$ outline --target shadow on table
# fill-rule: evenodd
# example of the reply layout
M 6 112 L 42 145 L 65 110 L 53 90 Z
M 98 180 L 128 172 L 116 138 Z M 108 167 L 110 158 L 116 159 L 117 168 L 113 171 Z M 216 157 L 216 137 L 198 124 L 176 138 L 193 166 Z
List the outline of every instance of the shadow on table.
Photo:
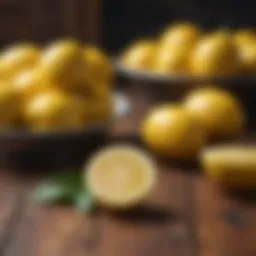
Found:
M 158 162 L 164 166 L 168 166 L 169 168 L 167 169 L 174 169 L 178 171 L 194 174 L 201 174 L 199 163 L 197 160 L 181 161 L 177 161 L 177 160 L 161 158 L 159 158 L 161 157 L 157 158 Z
M 256 189 L 247 190 L 235 189 L 229 188 L 225 190 L 227 191 L 227 192 L 230 197 L 240 201 L 244 201 L 252 203 L 256 203 Z
M 174 220 L 175 217 L 174 214 L 163 208 L 158 206 L 143 205 L 143 206 L 138 207 L 131 210 L 127 210 L 122 212 L 111 212 L 111 215 L 121 220 L 126 221 L 135 222 L 141 224 L 157 224 L 166 223 Z

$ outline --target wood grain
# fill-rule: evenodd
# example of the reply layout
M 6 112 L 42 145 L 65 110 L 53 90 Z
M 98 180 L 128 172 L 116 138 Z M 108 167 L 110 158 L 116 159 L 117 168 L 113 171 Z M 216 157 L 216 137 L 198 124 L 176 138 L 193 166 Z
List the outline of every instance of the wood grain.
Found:
M 0 205 L 1 209 L 0 214 L 0 255 L 4 255 L 3 254 L 11 239 L 16 226 L 19 221 L 23 208 L 24 200 L 26 192 L 26 187 L 27 181 L 21 179 L 17 179 L 17 177 L 11 173 L 3 171 L 1 171 L 0 176 Z
M 22 216 L 16 231 L 12 235 L 11 242 L 5 252 L 8 256 L 16 255 L 23 256 L 59 256 L 102 255 L 106 256 L 133 255 L 159 255 L 168 256 L 170 251 L 175 256 L 193 256 L 190 240 L 191 233 L 187 218 L 190 217 L 187 201 L 187 197 L 190 193 L 189 178 L 186 174 L 172 170 L 167 167 L 160 167 L 161 171 L 158 186 L 150 199 L 142 206 L 134 211 L 126 213 L 119 214 L 100 209 L 98 214 L 94 216 L 84 216 L 69 208 L 58 207 L 48 208 L 41 208 L 29 203 L 25 204 L 26 209 Z
M 198 209 L 197 214 L 197 218 L 200 248 L 200 255 L 205 256 L 228 256 L 226 255 L 239 256 L 243 255 L 252 256 L 256 255 L 256 209 L 255 200 L 254 202 L 244 196 L 231 194 L 204 178 L 200 178 L 197 182 L 196 189 L 196 198 Z

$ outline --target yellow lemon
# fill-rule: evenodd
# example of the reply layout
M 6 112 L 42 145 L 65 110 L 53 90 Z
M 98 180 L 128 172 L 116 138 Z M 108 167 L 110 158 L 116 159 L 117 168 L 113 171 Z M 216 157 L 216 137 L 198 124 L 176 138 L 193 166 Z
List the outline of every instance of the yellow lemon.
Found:
M 191 23 L 185 22 L 181 22 L 172 25 L 166 28 L 163 32 L 160 39 L 160 43 L 161 47 L 165 47 L 169 48 L 174 47 L 182 47 L 183 49 L 187 49 L 193 47 L 194 45 L 198 40 L 201 34 L 201 32 L 199 28 L 195 25 Z
M 160 48 L 156 57 L 155 63 L 154 65 L 154 69 L 157 73 L 166 74 L 184 74 L 188 73 L 187 61 L 188 59 L 189 50 L 181 46 L 177 47 L 164 47 Z
M 134 69 L 147 70 L 151 69 L 153 67 L 155 59 L 157 46 L 155 42 L 150 40 L 141 40 L 130 46 L 125 52 L 122 58 L 122 60 L 123 64 L 130 68 Z
M 236 136 L 242 133 L 244 129 L 245 125 L 245 118 L 242 106 L 234 96 L 228 92 L 224 90 L 216 88 L 212 88 L 208 88 L 196 89 L 187 95 L 184 100 L 184 107 L 194 116 L 210 137 L 217 138 L 227 138 Z
M 246 43 L 256 42 L 256 35 L 255 31 L 254 31 L 250 29 L 241 29 L 237 31 L 236 31 L 233 36 L 234 43 L 239 47 L 240 45 L 244 45 Z
M 228 186 L 240 188 L 247 188 L 252 189 L 256 188 L 256 147 L 254 146 L 225 145 L 210 147 L 204 150 L 201 155 L 201 163 L 204 170 L 210 178 L 218 182 Z
M 112 91 L 110 87 L 106 85 L 100 85 L 102 86 L 91 87 L 93 88 L 88 88 L 87 93 L 86 93 L 82 96 L 84 99 L 84 116 L 86 123 L 102 123 L 106 121 L 110 120 L 114 110 L 114 103 L 113 98 Z
M 143 151 L 135 147 L 128 145 L 116 145 L 114 146 L 108 147 L 102 150 L 93 157 L 85 167 L 85 177 L 88 188 L 91 193 L 99 202 L 105 206 L 117 209 L 121 209 L 131 207 L 141 202 L 146 197 L 153 187 L 156 181 L 156 168 L 154 163 L 150 157 Z
M 238 48 L 239 57 L 241 68 L 244 74 L 250 74 L 255 75 L 256 73 L 256 40 L 253 42 L 246 42 L 242 44 L 239 45 Z
M 24 117 L 29 127 L 34 130 L 39 131 L 65 130 L 81 128 L 83 125 L 83 106 L 81 101 L 77 98 L 70 95 L 58 91 L 48 90 L 37 94 L 28 101 L 24 108 Z
M 60 42 L 55 42 L 48 46 L 42 54 L 42 57 L 39 65 L 39 69 L 41 73 L 42 79 L 48 83 L 56 87 L 69 90 L 74 90 L 82 85 L 84 85 L 86 77 L 86 67 L 84 58 L 82 50 L 79 44 L 72 41 L 58 41 Z
M 3 81 L 0 85 L 0 126 L 4 127 L 7 126 L 12 126 L 17 120 L 19 116 L 20 100 L 19 96 L 15 91 L 10 83 L 7 82 L 3 83 Z
M 14 89 L 21 97 L 25 99 L 29 98 L 33 96 L 37 93 L 46 88 L 47 88 L 46 84 L 41 80 L 41 78 L 38 73 L 35 69 L 30 69 L 32 70 L 27 70 L 19 73 L 13 80 L 13 85 Z
M 167 104 L 165 105 L 158 106 L 149 111 L 142 124 L 142 138 L 148 147 L 153 150 L 157 153 L 164 156 L 178 159 L 182 160 L 189 159 L 195 157 L 201 148 L 204 144 L 205 140 L 204 134 L 201 128 L 192 116 L 185 109 L 178 105 Z
M 100 82 L 98 83 L 104 83 L 110 86 L 112 85 L 113 81 L 113 70 L 110 62 L 105 54 L 100 49 L 93 46 L 86 46 L 84 50 L 84 56 L 86 64 L 87 72 L 90 76 L 91 75 L 93 80 L 98 81 Z
M 36 46 L 29 44 L 18 44 L 6 49 L 1 53 L 0 58 L 0 77 L 6 78 L 10 78 L 14 75 L 23 70 L 25 70 L 33 67 L 38 64 L 40 57 L 40 51 Z
M 189 60 L 190 71 L 192 74 L 200 76 L 224 76 L 237 74 L 239 71 L 239 58 L 237 50 L 233 43 L 232 38 L 228 33 L 220 31 L 206 36 L 201 39 L 197 44 L 191 55 L 190 62 Z
M 157 54 L 155 66 L 155 70 L 160 73 L 179 74 L 183 74 L 188 73 L 188 59 L 190 56 L 192 50 L 200 37 L 201 33 L 199 28 L 194 25 L 190 23 L 179 23 L 166 28 L 162 34 L 159 45 L 159 49 Z

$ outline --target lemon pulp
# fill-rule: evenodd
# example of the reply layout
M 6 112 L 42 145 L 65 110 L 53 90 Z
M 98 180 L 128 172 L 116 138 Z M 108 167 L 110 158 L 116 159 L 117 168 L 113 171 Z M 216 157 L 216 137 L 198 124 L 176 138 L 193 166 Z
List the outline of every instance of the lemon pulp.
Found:
M 135 147 L 127 145 L 120 145 L 109 147 L 101 151 L 94 157 L 91 160 L 85 169 L 86 173 L 87 185 L 93 196 L 105 205 L 116 207 L 123 207 L 136 204 L 144 198 L 151 190 L 156 180 L 156 169 L 154 163 L 148 155 L 139 149 Z

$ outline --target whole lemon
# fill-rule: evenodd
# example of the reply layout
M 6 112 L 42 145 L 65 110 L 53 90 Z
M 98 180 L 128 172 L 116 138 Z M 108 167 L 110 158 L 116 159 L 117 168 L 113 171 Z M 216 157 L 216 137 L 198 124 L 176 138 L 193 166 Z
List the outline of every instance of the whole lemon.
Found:
M 122 60 L 123 64 L 130 68 L 143 70 L 147 70 L 151 69 L 154 64 L 157 46 L 155 42 L 151 40 L 141 40 L 130 46 L 125 52 L 122 58 Z
M 239 59 L 237 49 L 233 43 L 232 38 L 229 33 L 220 31 L 206 36 L 201 39 L 195 47 L 191 56 L 189 65 L 191 73 L 195 75 L 204 76 L 208 76 L 231 75 L 236 74 L 239 70 Z
M 19 115 L 20 107 L 20 99 L 18 94 L 13 89 L 12 85 L 8 82 L 2 82 L 0 85 L 0 126 L 2 127 L 6 127 L 14 125 L 18 119 Z
M 22 44 L 15 45 L 6 49 L 1 53 L 0 58 L 0 77 L 6 78 L 10 78 L 14 75 L 23 70 L 25 70 L 33 67 L 37 64 L 38 64 L 40 57 L 40 51 L 36 46 L 29 44 L 24 44 L 26 43 Z
M 36 95 L 26 102 L 27 103 L 24 108 L 24 117 L 29 127 L 34 130 L 38 131 L 42 131 L 63 130 L 75 129 L 79 128 L 83 126 L 83 106 L 81 101 L 77 98 L 69 94 L 53 90 L 47 90 Z
M 237 31 L 236 31 L 233 36 L 234 43 L 239 47 L 240 45 L 244 45 L 245 43 L 256 42 L 256 32 L 251 29 L 241 29 Z
M 226 91 L 221 89 L 215 88 L 211 88 L 209 85 L 209 88 L 203 88 L 197 89 L 193 91 L 186 96 L 184 100 L 184 107 L 196 118 L 199 123 L 205 130 L 210 137 L 215 138 L 227 138 L 236 136 L 242 133 L 245 127 L 245 117 L 243 109 L 241 105 L 237 99 L 233 95 Z
M 88 123 L 96 123 L 103 122 L 109 120 L 113 113 L 114 107 L 112 92 L 108 85 L 103 85 L 99 87 L 94 87 L 84 98 L 84 118 L 87 124 Z
M 32 70 L 27 70 L 19 73 L 13 80 L 13 85 L 14 89 L 23 99 L 27 99 L 33 96 L 37 93 L 46 88 L 47 88 L 46 84 L 42 81 L 40 76 L 36 69 L 30 69 Z
M 205 137 L 203 131 L 193 117 L 183 107 L 176 105 L 166 104 L 154 108 L 148 113 L 143 122 L 141 132 L 143 140 L 148 147 L 153 150 L 157 153 L 164 156 L 183 160 L 184 159 L 189 159 L 196 156 L 199 151 L 205 142 Z
M 43 80 L 52 85 L 61 89 L 74 90 L 84 84 L 85 79 L 86 75 L 86 67 L 84 58 L 82 50 L 79 44 L 73 41 L 59 41 L 53 43 L 44 50 L 39 66 L 41 74 Z
M 187 49 L 193 47 L 194 45 L 198 40 L 201 34 L 201 32 L 199 28 L 195 25 L 191 23 L 187 22 L 180 22 L 166 28 L 163 32 L 160 38 L 160 43 L 161 47 L 170 47 L 168 48 L 175 47 L 182 47 L 183 49 Z
M 255 74 L 256 72 L 256 40 L 252 42 L 250 42 L 248 41 L 240 44 L 238 47 L 239 58 L 240 64 L 243 74 Z
M 99 82 L 100 83 L 104 83 L 108 85 L 112 85 L 113 75 L 113 70 L 111 64 L 108 59 L 106 55 L 99 48 L 92 46 L 86 46 L 84 50 L 84 56 L 88 73 L 92 76 L 94 80 Z
M 160 48 L 156 57 L 154 68 L 154 69 L 157 73 L 168 74 L 186 74 L 188 71 L 187 63 L 188 57 L 188 51 L 183 47 L 179 47 L 167 48 L 161 47 L 163 48 Z

